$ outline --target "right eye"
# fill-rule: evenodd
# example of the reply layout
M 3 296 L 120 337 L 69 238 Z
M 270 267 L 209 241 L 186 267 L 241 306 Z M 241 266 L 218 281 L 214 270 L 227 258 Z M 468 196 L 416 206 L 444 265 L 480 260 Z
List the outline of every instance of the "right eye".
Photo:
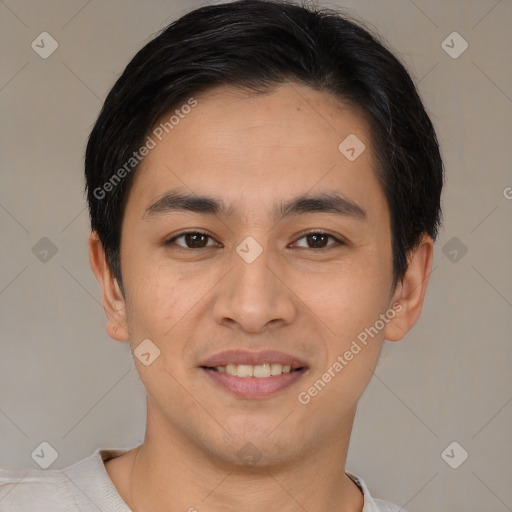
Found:
M 166 240 L 164 243 L 165 246 L 171 245 L 175 243 L 182 249 L 200 249 L 211 246 L 204 242 L 210 239 L 213 241 L 213 238 L 205 232 L 195 231 L 187 231 L 174 236 L 170 239 Z M 175 242 L 180 239 L 184 239 L 184 245 Z M 217 245 L 214 242 L 213 246 Z

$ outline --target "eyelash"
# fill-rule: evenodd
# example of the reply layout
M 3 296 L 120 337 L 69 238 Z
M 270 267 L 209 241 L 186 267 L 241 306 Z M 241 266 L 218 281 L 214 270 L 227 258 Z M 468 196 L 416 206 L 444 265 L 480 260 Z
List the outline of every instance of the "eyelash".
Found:
M 331 234 L 327 232 L 320 230 L 314 230 L 306 233 L 301 236 L 297 239 L 295 243 L 301 240 L 309 235 L 323 235 L 333 239 L 335 242 L 334 244 L 330 244 L 325 247 L 320 248 L 302 247 L 303 249 L 307 249 L 312 250 L 318 252 L 328 250 L 334 246 L 338 246 L 347 245 L 347 243 L 337 238 Z M 174 243 L 178 239 L 183 237 L 187 235 L 200 235 L 205 236 L 213 240 L 213 237 L 207 233 L 202 231 L 185 231 L 165 241 L 163 245 L 168 246 Z M 178 245 L 179 249 L 196 251 L 202 249 L 206 249 L 214 246 L 208 246 L 199 248 L 195 248 L 183 247 Z

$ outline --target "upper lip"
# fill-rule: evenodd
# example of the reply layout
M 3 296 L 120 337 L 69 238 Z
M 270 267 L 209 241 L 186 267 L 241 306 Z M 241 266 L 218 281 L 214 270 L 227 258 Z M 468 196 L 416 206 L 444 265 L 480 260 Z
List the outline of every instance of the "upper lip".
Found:
M 239 349 L 233 349 L 220 352 L 203 361 L 199 366 L 208 367 L 212 368 L 229 364 L 243 364 L 256 366 L 266 363 L 278 363 L 283 365 L 289 365 L 294 369 L 302 368 L 308 366 L 305 362 L 296 356 L 275 350 L 267 350 L 251 351 Z

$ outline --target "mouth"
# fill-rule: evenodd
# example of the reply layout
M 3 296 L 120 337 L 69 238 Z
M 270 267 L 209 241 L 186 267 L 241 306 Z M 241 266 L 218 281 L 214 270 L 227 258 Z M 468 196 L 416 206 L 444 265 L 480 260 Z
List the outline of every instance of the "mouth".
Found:
M 274 351 L 255 352 L 237 351 L 227 351 L 214 356 L 199 366 L 213 382 L 229 393 L 238 397 L 247 398 L 262 398 L 272 396 L 287 388 L 301 379 L 308 369 L 306 363 L 290 355 Z

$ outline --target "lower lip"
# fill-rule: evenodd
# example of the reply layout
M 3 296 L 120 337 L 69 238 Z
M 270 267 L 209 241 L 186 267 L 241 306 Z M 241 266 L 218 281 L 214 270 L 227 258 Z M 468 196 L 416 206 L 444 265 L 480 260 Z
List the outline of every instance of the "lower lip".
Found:
M 246 398 L 261 398 L 273 395 L 287 388 L 295 383 L 304 375 L 306 368 L 265 378 L 245 377 L 234 376 L 208 368 L 202 368 L 210 378 L 219 385 L 231 393 L 239 397 Z

